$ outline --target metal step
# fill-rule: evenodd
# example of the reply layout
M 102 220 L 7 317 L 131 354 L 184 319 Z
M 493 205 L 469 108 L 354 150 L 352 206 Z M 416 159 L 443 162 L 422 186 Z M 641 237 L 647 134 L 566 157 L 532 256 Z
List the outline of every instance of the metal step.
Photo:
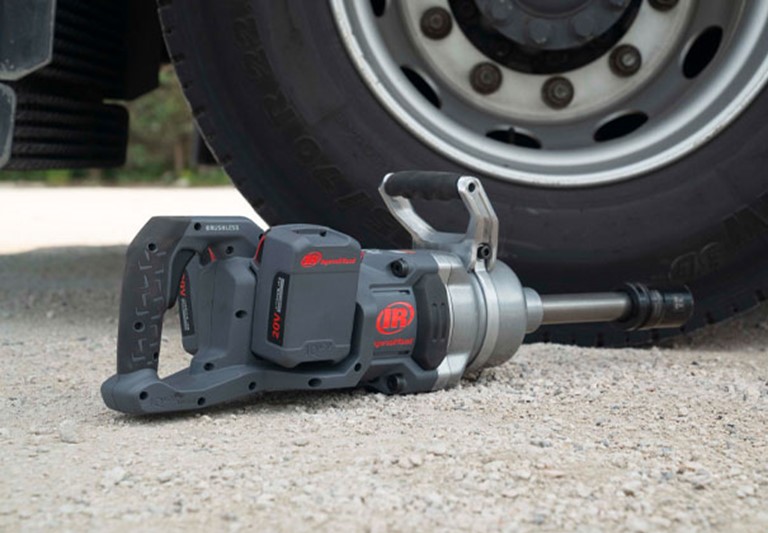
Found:
M 128 137 L 128 115 L 126 109 L 113 100 L 130 100 L 157 87 L 157 72 L 164 53 L 154 0 L 0 0 L 0 165 L 0 169 L 35 170 L 62 168 L 103 168 L 119 166 L 124 163 Z

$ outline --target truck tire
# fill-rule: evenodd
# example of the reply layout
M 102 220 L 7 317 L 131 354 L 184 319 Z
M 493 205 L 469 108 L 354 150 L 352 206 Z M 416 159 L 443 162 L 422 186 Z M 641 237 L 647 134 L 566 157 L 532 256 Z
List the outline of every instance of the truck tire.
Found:
M 725 319 L 762 301 L 768 293 L 768 141 L 768 95 L 764 89 L 768 71 L 768 2 L 678 2 L 667 0 L 535 2 L 528 0 L 438 0 L 395 3 L 377 0 L 283 1 L 236 0 L 191 2 L 160 0 L 160 15 L 169 52 L 203 136 L 240 191 L 270 224 L 304 221 L 325 224 L 355 236 L 367 247 L 407 246 L 408 238 L 386 212 L 375 190 L 385 174 L 394 170 L 425 169 L 461 172 L 481 177 L 500 219 L 500 255 L 528 285 L 543 293 L 606 290 L 630 280 L 659 285 L 686 284 L 695 292 L 696 314 L 683 331 Z M 608 326 L 558 326 L 543 330 L 534 340 L 610 346 L 646 343 L 677 332 L 626 333 Z M 432 203 L 417 206 L 438 228 L 457 229 L 464 223 L 449 206 Z M 522 15 L 528 26 L 516 27 L 500 6 Z

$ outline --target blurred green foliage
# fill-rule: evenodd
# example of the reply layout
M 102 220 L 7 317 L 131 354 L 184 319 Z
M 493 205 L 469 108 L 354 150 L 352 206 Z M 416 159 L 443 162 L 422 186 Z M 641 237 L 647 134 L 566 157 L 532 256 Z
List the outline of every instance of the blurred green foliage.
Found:
M 171 66 L 166 66 L 160 72 L 160 88 L 126 105 L 130 114 L 130 136 L 126 166 L 114 169 L 72 170 L 57 170 L 30 172 L 0 172 L 0 181 L 29 181 L 42 182 L 52 185 L 88 184 L 98 185 L 103 184 L 126 185 L 134 184 L 173 185 L 221 185 L 230 183 L 225 173 L 218 167 L 196 166 L 193 155 L 195 136 L 193 117 Z

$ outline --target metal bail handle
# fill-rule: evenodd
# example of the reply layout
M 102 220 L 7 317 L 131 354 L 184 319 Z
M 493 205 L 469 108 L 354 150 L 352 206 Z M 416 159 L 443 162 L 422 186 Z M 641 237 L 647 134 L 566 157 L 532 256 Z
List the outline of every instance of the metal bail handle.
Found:
M 414 248 L 441 250 L 455 254 L 461 258 L 468 271 L 474 271 L 480 263 L 485 270 L 491 271 L 496 263 L 498 244 L 498 219 L 479 179 L 455 173 L 420 171 L 407 171 L 387 174 L 380 187 L 379 191 L 389 211 L 412 236 Z M 415 212 L 411 199 L 443 200 L 444 201 L 461 199 L 469 213 L 469 222 L 465 234 L 441 232 L 435 229 Z

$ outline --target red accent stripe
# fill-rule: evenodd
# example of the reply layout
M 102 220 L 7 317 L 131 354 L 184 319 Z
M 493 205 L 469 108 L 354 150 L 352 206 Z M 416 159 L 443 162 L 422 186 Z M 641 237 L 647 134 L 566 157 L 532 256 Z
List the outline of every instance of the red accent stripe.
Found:
M 208 250 L 211 262 L 215 262 L 217 259 L 217 258 L 211 247 L 209 245 Z
M 254 261 L 261 263 L 261 255 L 266 236 L 265 232 L 260 238 L 254 257 Z

